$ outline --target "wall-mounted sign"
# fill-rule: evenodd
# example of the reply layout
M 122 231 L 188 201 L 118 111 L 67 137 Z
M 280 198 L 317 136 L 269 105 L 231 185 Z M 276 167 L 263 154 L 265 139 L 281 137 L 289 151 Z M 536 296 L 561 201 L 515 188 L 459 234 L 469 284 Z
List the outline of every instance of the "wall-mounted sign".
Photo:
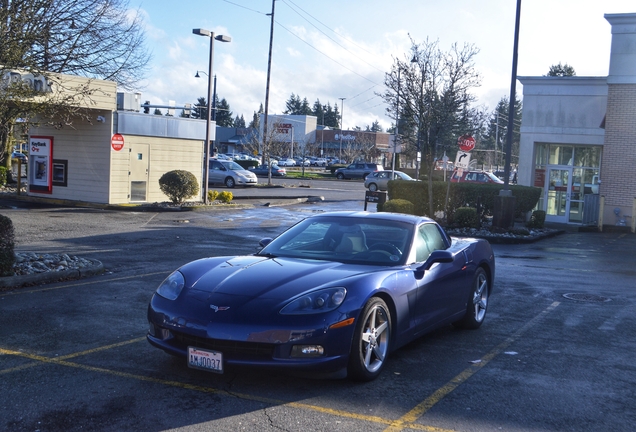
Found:
M 45 77 L 41 75 L 28 73 L 22 73 L 15 71 L 9 71 L 0 76 L 0 89 L 4 90 L 13 84 L 21 83 L 29 87 L 36 92 L 48 93 L 52 92 L 53 83 Z
M 277 123 L 276 125 L 275 123 L 276 131 L 276 132 L 281 133 L 283 133 L 287 134 L 292 128 L 292 124 L 288 123 Z
M 30 136 L 29 141 L 29 192 L 52 193 L 52 168 L 53 146 L 53 137 L 47 136 Z
M 122 135 L 117 133 L 112 136 L 111 141 L 111 146 L 114 151 L 119 151 L 123 149 L 124 145 L 124 138 Z

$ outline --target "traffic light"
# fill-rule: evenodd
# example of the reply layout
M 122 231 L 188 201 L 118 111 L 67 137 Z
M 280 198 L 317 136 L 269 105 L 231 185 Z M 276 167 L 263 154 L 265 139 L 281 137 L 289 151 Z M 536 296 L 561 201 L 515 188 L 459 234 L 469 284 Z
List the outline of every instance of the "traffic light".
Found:
M 144 106 L 144 113 L 149 114 L 150 106 L 149 108 L 150 101 L 145 101 Z

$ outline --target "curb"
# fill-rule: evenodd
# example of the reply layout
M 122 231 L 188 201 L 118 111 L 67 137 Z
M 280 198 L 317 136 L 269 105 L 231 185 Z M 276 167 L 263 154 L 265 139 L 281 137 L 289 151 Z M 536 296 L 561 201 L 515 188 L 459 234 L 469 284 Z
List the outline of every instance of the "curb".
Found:
M 309 195 L 304 195 L 282 196 L 277 195 L 269 196 L 242 196 L 233 198 L 234 201 L 256 201 L 264 204 L 245 203 L 237 204 L 233 203 L 229 204 L 207 205 L 189 205 L 174 207 L 164 207 L 145 204 L 102 204 L 79 201 L 37 197 L 19 195 L 14 195 L 5 199 L 10 200 L 55 206 L 61 206 L 81 208 L 92 208 L 105 210 L 151 212 L 171 212 L 194 211 L 220 211 L 251 208 L 258 206 L 274 207 L 277 206 L 292 205 L 302 203 L 313 203 L 325 201 L 323 196 Z
M 94 265 L 80 269 L 71 269 L 60 271 L 51 271 L 26 275 L 19 275 L 4 277 L 0 277 L 0 291 L 6 291 L 15 288 L 51 283 L 66 280 L 76 280 L 104 273 L 104 266 L 99 260 L 89 259 Z

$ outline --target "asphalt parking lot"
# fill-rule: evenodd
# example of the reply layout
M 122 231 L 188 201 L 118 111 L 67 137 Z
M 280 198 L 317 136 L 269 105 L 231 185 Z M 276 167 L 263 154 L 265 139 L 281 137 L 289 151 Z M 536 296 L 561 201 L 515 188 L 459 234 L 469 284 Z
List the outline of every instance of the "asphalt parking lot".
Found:
M 247 370 L 217 375 L 186 368 L 184 361 L 166 355 L 145 342 L 147 304 L 158 283 L 179 265 L 202 256 L 252 253 L 260 238 L 275 235 L 304 216 L 336 205 L 309 204 L 280 207 L 177 213 L 128 212 L 71 208 L 0 209 L 14 221 L 19 250 L 69 253 L 102 261 L 106 270 L 102 276 L 0 292 L 0 429 L 12 431 L 138 430 L 359 431 L 539 431 L 632 430 L 636 417 L 635 393 L 636 307 L 634 255 L 636 235 L 621 233 L 581 233 L 573 231 L 532 244 L 493 246 L 497 257 L 495 289 L 484 326 L 475 332 L 443 328 L 393 353 L 381 378 L 365 385 L 345 380 L 320 380 Z M 340 202 L 338 208 L 355 207 L 360 203 Z

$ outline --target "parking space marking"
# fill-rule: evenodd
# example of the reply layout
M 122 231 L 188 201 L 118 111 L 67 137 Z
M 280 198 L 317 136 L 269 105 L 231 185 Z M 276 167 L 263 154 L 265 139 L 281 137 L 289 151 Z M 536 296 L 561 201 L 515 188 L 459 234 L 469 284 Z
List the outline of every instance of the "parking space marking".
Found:
M 535 326 L 561 303 L 553 302 L 552 304 L 481 358 L 479 363 L 475 363 L 456 376 L 426 399 L 397 420 L 393 420 L 376 416 L 372 416 L 296 402 L 287 401 L 234 392 L 176 381 L 166 380 L 71 362 L 66 360 L 73 358 L 142 341 L 146 338 L 142 337 L 54 358 L 0 348 L 0 355 L 12 355 L 30 359 L 36 362 L 0 371 L 0 375 L 21 370 L 43 363 L 54 364 L 131 379 L 206 393 L 223 394 L 241 399 L 255 401 L 277 406 L 286 406 L 309 410 L 334 416 L 387 425 L 386 432 L 397 432 L 406 429 L 436 432 L 450 432 L 451 430 L 415 423 L 430 409 L 501 353 L 531 328 Z M 164 272 L 158 272 L 146 275 L 160 274 Z M 117 278 L 126 279 L 131 277 Z
M 144 337 L 131 340 L 61 357 L 52 358 L 16 351 L 8 350 L 0 348 L 0 354 L 12 355 L 26 358 L 37 361 L 28 366 L 44 363 L 64 366 L 131 379 L 206 393 L 213 394 L 223 394 L 240 399 L 265 403 L 274 406 L 286 406 L 318 412 L 338 417 L 348 418 L 372 423 L 390 425 L 395 421 L 377 416 L 371 416 L 333 409 L 297 402 L 293 402 L 234 392 L 176 381 L 166 380 L 123 372 L 66 361 L 66 359 L 97 351 L 140 341 L 146 339 Z M 406 424 L 405 426 L 411 429 L 435 432 L 453 432 L 449 430 L 414 424 Z M 27 366 L 23 365 L 15 368 L 0 371 L 0 374 L 23 369 Z
M 4 349 L 0 347 L 0 354 L 24 357 L 38 361 L 36 362 L 8 369 L 0 370 L 0 375 L 24 369 L 38 365 L 44 360 L 41 359 L 47 359 L 53 361 L 61 361 L 98 352 L 146 340 L 146 337 L 141 337 L 109 345 L 99 347 L 84 351 L 74 353 L 63 356 L 52 358 L 37 356 L 26 353 Z
M 426 399 L 385 430 L 385 432 L 396 432 L 409 427 L 421 417 L 431 408 L 491 361 L 526 332 L 537 324 L 542 320 L 561 303 L 557 301 L 552 304 L 510 336 L 479 360 L 481 362 L 473 364 L 456 376 Z
M 32 289 L 22 289 L 18 288 L 13 291 L 9 291 L 0 293 L 0 297 L 24 294 L 29 294 L 56 290 L 65 288 L 82 286 L 87 285 L 93 285 L 99 283 L 146 277 L 161 274 L 170 274 L 173 270 L 164 271 L 142 274 L 138 274 L 129 276 L 125 276 L 108 279 L 103 279 L 92 281 L 83 281 L 76 283 L 63 285 L 52 287 L 47 287 Z

